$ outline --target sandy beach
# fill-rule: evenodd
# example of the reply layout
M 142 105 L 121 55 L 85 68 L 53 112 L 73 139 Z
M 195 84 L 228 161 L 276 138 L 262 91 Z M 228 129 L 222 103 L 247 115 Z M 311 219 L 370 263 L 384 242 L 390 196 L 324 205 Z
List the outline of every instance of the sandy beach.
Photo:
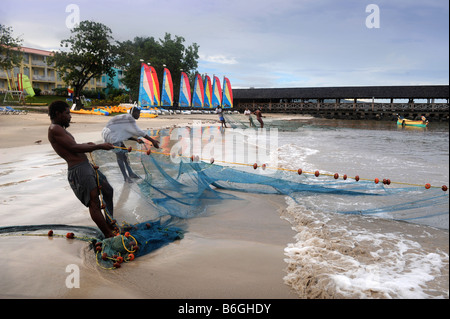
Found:
M 279 299 L 298 298 L 294 291 L 283 282 L 287 265 L 284 260 L 284 250 L 295 234 L 288 222 L 280 217 L 280 210 L 285 205 L 282 197 L 236 193 L 242 199 L 229 205 L 216 205 L 210 208 L 214 214 L 189 220 L 184 239 L 173 243 L 115 270 L 103 270 L 96 264 L 94 254 L 86 242 L 56 237 L 38 236 L 0 235 L 0 249 L 3 257 L 0 261 L 0 298 L 210 298 L 270 298 Z M 58 224 L 94 226 L 87 209 L 75 197 L 67 182 L 65 162 L 56 155 L 47 140 L 47 131 L 50 121 L 47 114 L 29 113 L 25 115 L 0 115 L 0 149 L 3 181 L 0 186 L 2 211 L 0 222 L 1 226 L 44 224 Z M 102 130 L 109 118 L 102 116 L 72 114 L 72 124 L 68 129 L 79 143 L 100 142 Z M 208 125 L 218 124 L 216 114 L 168 115 L 152 119 L 139 118 L 138 124 L 142 129 L 189 125 L 199 120 Z M 80 288 L 67 288 L 66 281 L 71 272 L 65 268 L 69 265 L 77 265 L 80 271 Z M 114 190 L 120 194 L 123 185 Z

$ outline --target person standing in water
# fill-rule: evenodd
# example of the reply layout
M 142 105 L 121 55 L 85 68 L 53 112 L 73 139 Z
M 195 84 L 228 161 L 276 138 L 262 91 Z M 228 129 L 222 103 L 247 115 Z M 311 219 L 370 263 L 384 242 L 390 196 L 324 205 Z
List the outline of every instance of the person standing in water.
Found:
M 112 144 L 116 147 L 115 152 L 118 164 L 125 181 L 128 182 L 132 182 L 131 178 L 138 178 L 139 176 L 135 174 L 130 166 L 127 151 L 123 142 L 125 140 L 132 140 L 140 143 L 144 142 L 137 137 L 142 137 L 150 141 L 155 148 L 159 148 L 159 142 L 148 136 L 145 131 L 141 130 L 137 125 L 136 121 L 140 116 L 140 109 L 136 107 L 132 107 L 129 113 L 115 116 L 109 121 L 103 130 L 102 134 L 104 141 Z
M 222 127 L 227 127 L 226 124 L 223 114 L 223 110 L 220 106 L 216 108 L 216 113 L 218 114 L 220 122 L 221 122 Z
M 262 119 L 262 114 L 260 109 L 258 109 L 254 112 L 252 113 L 256 115 L 257 122 L 258 121 L 260 124 L 261 128 L 265 127 L 264 126 L 264 123 Z
M 254 121 L 253 123 L 253 119 L 251 115 L 252 113 L 247 107 L 244 112 L 244 116 L 245 114 L 248 118 L 250 126 L 251 127 L 255 126 Z

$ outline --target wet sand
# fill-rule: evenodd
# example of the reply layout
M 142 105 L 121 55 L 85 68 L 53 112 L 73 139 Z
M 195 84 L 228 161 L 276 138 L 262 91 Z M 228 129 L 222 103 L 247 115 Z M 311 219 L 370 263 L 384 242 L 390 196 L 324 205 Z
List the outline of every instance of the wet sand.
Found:
M 96 265 L 94 254 L 86 242 L 57 237 L 38 236 L 0 235 L 0 249 L 2 256 L 0 263 L 0 298 L 231 298 L 271 298 L 278 299 L 297 298 L 296 294 L 283 280 L 287 265 L 284 260 L 284 249 L 293 239 L 295 233 L 288 222 L 280 218 L 279 210 L 284 206 L 283 198 L 277 197 L 238 193 L 239 200 L 210 208 L 212 213 L 208 217 L 196 218 L 188 221 L 185 238 L 139 258 L 117 270 L 104 270 Z M 0 226 L 47 224 L 60 224 L 94 226 L 87 209 L 75 197 L 67 182 L 65 162 L 56 155 L 47 141 L 47 131 L 50 121 L 46 114 L 30 113 L 26 115 L 0 115 L 0 162 L 5 169 L 0 176 Z M 79 143 L 100 141 L 100 134 L 109 117 L 73 114 L 69 130 Z M 217 116 L 212 114 L 160 116 L 154 119 L 139 118 L 138 124 L 142 129 L 189 125 L 198 119 L 208 125 L 217 123 Z M 72 271 L 65 269 L 69 265 L 76 265 L 80 271 L 80 288 L 68 288 L 66 282 Z

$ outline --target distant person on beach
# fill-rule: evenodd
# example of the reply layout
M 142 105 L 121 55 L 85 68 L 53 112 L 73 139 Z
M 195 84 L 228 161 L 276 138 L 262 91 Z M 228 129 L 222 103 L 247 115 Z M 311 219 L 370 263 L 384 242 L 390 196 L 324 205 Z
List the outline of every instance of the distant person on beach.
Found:
M 69 105 L 63 101 L 53 101 L 49 107 L 49 114 L 51 121 L 48 131 L 48 139 L 56 153 L 68 163 L 68 180 L 70 185 L 78 199 L 88 208 L 92 219 L 103 233 L 106 238 L 113 237 L 113 226 L 102 213 L 100 205 L 99 194 L 99 185 L 101 188 L 106 207 L 111 218 L 113 215 L 113 189 L 104 175 L 90 164 L 85 153 L 101 149 L 106 150 L 110 150 L 114 148 L 112 144 L 108 143 L 99 144 L 89 143 L 78 144 L 70 133 L 66 130 L 70 125 L 71 117 Z
M 220 106 L 216 108 L 216 113 L 218 114 L 220 122 L 221 122 L 222 126 L 226 128 L 227 127 L 226 124 L 223 114 L 223 110 Z
M 159 148 L 159 142 L 148 136 L 145 131 L 142 130 L 137 126 L 136 121 L 140 116 L 140 109 L 136 107 L 132 107 L 129 113 L 115 116 L 108 122 L 102 133 L 103 138 L 105 142 L 113 144 L 116 148 L 114 150 L 120 170 L 126 182 L 132 182 L 132 178 L 139 178 L 139 176 L 135 174 L 130 166 L 127 151 L 123 142 L 125 140 L 132 140 L 142 144 L 144 142 L 137 137 L 142 137 L 150 141 L 155 148 Z
M 252 113 L 256 115 L 257 122 L 258 121 L 260 124 L 262 129 L 264 127 L 264 123 L 262 119 L 262 114 L 260 109 L 258 109 L 254 112 Z
M 250 127 L 252 127 L 256 125 L 254 124 L 252 116 L 251 115 L 252 113 L 247 107 L 244 112 L 244 115 L 246 115 L 249 121 Z

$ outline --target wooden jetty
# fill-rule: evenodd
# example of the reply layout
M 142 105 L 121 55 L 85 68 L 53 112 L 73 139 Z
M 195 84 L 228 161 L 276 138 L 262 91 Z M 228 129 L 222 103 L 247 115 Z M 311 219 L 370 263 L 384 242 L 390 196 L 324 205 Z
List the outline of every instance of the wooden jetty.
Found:
M 233 89 L 234 109 L 242 112 L 247 108 L 254 110 L 258 108 L 267 113 L 286 113 L 307 114 L 318 117 L 342 119 L 369 119 L 388 120 L 397 119 L 397 114 L 413 119 L 424 115 L 431 121 L 449 121 L 449 85 L 424 85 L 422 86 L 372 86 L 350 87 L 321 87 L 299 88 L 263 88 Z

